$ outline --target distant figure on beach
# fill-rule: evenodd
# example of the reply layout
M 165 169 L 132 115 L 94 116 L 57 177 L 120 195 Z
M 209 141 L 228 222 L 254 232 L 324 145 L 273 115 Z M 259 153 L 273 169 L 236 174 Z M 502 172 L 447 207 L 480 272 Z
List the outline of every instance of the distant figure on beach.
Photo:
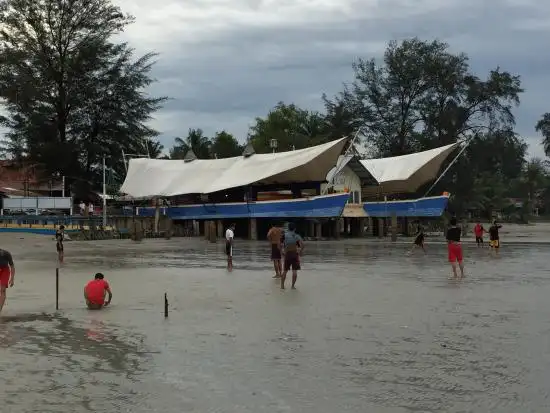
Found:
M 488 231 L 486 231 L 480 221 L 478 220 L 474 228 L 474 232 L 476 241 L 477 247 L 482 247 L 484 242 L 483 238 L 483 234 Z
M 304 246 L 303 240 L 301 236 L 295 232 L 297 227 L 292 222 L 288 224 L 288 231 L 285 231 L 282 238 L 282 242 L 284 247 L 284 269 L 281 278 L 281 289 L 285 289 L 285 281 L 288 270 L 292 269 L 292 283 L 291 288 L 295 290 L 295 285 L 297 280 L 298 272 L 301 268 L 299 254 L 303 252 Z
M 11 253 L 5 250 L 0 249 L 0 312 L 1 312 L 5 303 L 7 293 L 6 292 L 7 288 L 14 286 L 15 270 L 13 259 Z
M 267 234 L 267 238 L 270 244 L 271 248 L 271 259 L 273 262 L 275 272 L 275 276 L 272 278 L 280 278 L 282 273 L 282 263 L 281 265 L 282 253 L 281 251 L 282 247 L 281 243 L 283 235 L 283 231 L 281 227 L 274 223 L 270 229 Z
M 463 253 L 461 243 L 461 229 L 457 225 L 457 219 L 453 217 L 450 221 L 450 226 L 447 230 L 446 238 L 448 243 L 448 258 L 450 263 L 451 263 L 454 279 L 458 279 L 457 272 L 457 262 L 460 269 L 461 277 L 459 278 L 464 278 L 464 274 Z
M 236 224 L 232 223 L 225 233 L 225 237 L 226 241 L 225 250 L 227 257 L 227 269 L 230 273 L 231 272 L 233 268 L 232 258 L 233 252 L 234 233 L 236 225 Z
M 88 309 L 94 310 L 98 310 L 110 304 L 112 297 L 112 292 L 108 283 L 104 278 L 104 275 L 101 273 L 97 273 L 94 279 L 88 282 L 84 289 L 84 296 Z M 105 301 L 106 295 L 108 295 L 107 301 Z
M 498 255 L 500 246 L 499 231 L 500 228 L 502 228 L 502 225 L 497 224 L 497 220 L 494 220 L 490 228 L 489 229 L 490 243 L 491 251 L 495 251 L 495 255 Z
M 423 228 L 419 220 L 417 220 L 416 223 L 416 231 L 415 238 L 413 246 L 409 252 L 410 255 L 413 251 L 413 250 L 419 247 L 423 250 L 424 254 L 426 251 L 424 247 L 424 243 L 425 237 Z
M 65 228 L 64 225 L 60 225 L 59 229 L 57 230 L 55 235 L 56 243 L 56 251 L 57 249 L 59 263 L 63 263 L 64 259 L 64 246 L 63 242 L 65 238 L 65 231 L 64 233 Z

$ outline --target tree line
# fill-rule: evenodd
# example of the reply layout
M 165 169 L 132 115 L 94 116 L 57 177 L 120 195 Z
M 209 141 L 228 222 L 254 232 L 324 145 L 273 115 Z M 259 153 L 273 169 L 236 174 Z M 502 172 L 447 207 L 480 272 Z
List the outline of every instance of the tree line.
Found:
M 4 153 L 17 162 L 39 166 L 45 176 L 65 175 L 74 193 L 89 191 L 101 183 L 101 166 L 103 158 L 115 176 L 124 177 L 122 153 L 181 159 L 191 149 L 198 158 L 220 158 L 241 155 L 243 142 L 226 131 L 220 131 L 208 138 L 201 129 L 190 128 L 186 136 L 175 138 L 173 146 L 166 151 L 158 141 L 159 132 L 148 126 L 148 122 L 169 97 L 148 95 L 146 88 L 154 82 L 151 73 L 156 56 L 153 52 L 138 57 L 130 45 L 114 40 L 134 19 L 106 0 L 2 0 L 0 4 L 0 94 L 5 113 L 0 122 L 8 131 L 4 140 Z M 429 41 L 414 38 L 389 42 L 382 59 L 360 58 L 352 64 L 353 78 L 334 96 L 323 95 L 323 110 L 314 111 L 281 101 L 264 117 L 256 118 L 246 138 L 258 153 L 272 152 L 271 141 L 276 139 L 278 151 L 305 148 L 345 136 L 358 135 L 357 151 L 363 156 L 376 157 L 403 155 L 460 141 L 468 144 L 467 149 L 433 191 L 447 190 L 453 194 L 451 207 L 458 213 L 473 211 L 489 216 L 496 210 L 517 211 L 517 200 L 522 204 L 520 210 L 529 212 L 536 206 L 544 209 L 550 196 L 550 177 L 545 160 L 526 158 L 527 144 L 515 131 L 514 108 L 518 106 L 523 92 L 520 76 L 497 67 L 482 76 L 472 72 L 467 54 L 452 52 L 447 44 L 438 40 Z M 546 113 L 534 127 L 542 134 L 545 153 L 550 156 L 550 113 Z

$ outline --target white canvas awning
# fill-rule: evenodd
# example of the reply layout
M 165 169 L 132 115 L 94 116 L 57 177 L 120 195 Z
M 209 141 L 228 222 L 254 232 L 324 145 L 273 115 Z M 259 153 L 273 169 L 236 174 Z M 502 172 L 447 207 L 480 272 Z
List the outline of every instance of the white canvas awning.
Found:
M 383 194 L 402 193 L 414 192 L 426 183 L 436 179 L 443 163 L 459 144 L 455 143 L 449 145 L 417 153 L 387 158 L 360 160 L 361 163 L 379 183 L 379 187 L 372 187 L 373 191 L 379 192 Z
M 180 160 L 163 160 L 143 158 L 130 159 L 127 175 L 120 192 L 135 198 L 157 197 L 165 197 L 189 194 L 206 194 L 256 183 L 264 184 L 315 181 L 324 181 L 329 170 L 334 166 L 346 143 L 347 137 L 310 148 L 286 152 L 263 154 L 254 154 L 248 157 L 240 156 L 231 158 L 202 160 L 198 159 L 187 162 Z

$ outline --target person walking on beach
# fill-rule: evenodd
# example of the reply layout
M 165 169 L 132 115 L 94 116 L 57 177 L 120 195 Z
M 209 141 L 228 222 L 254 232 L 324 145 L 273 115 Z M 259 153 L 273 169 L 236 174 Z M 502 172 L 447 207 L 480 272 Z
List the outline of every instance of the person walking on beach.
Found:
M 7 293 L 6 292 L 7 288 L 14 286 L 15 270 L 14 262 L 11 253 L 6 250 L 0 249 L 0 314 L 5 303 Z
M 448 258 L 451 265 L 454 279 L 458 279 L 457 272 L 457 262 L 460 269 L 461 274 L 460 278 L 464 278 L 464 274 L 463 253 L 461 243 L 461 229 L 457 225 L 457 219 L 453 217 L 450 221 L 450 226 L 447 230 L 446 238 L 448 243 Z
M 299 255 L 304 250 L 304 245 L 302 237 L 296 233 L 296 229 L 295 224 L 291 222 L 288 225 L 288 231 L 284 232 L 282 240 L 284 248 L 284 269 L 281 278 L 281 289 L 285 289 L 285 281 L 288 270 L 292 269 L 292 281 L 291 288 L 295 290 L 295 286 L 297 279 L 299 270 L 301 269 Z
M 480 221 L 478 220 L 474 228 L 474 232 L 477 246 L 478 248 L 483 246 L 483 236 L 484 232 L 487 232 L 484 228 Z
M 498 224 L 496 220 L 494 220 L 490 228 L 489 227 L 490 244 L 491 252 L 494 251 L 496 256 L 497 255 L 499 254 L 500 243 L 499 234 L 499 230 L 503 226 Z
M 281 243 L 283 232 L 281 228 L 275 223 L 270 229 L 267 234 L 267 238 L 271 246 L 271 259 L 273 262 L 275 272 L 275 276 L 272 278 L 280 278 L 282 273 L 282 266 L 281 261 L 282 255 L 281 250 L 282 246 Z
M 232 271 L 233 267 L 232 259 L 233 251 L 234 233 L 236 225 L 234 223 L 230 225 L 230 227 L 226 230 L 225 235 L 226 242 L 225 246 L 225 250 L 227 257 L 227 269 L 230 273 Z
M 417 228 L 415 236 L 415 238 L 413 246 L 409 252 L 408 255 L 409 255 L 415 250 L 413 249 L 420 247 L 423 251 L 425 255 L 426 251 L 424 247 L 424 241 L 425 237 L 422 225 L 421 225 L 419 220 L 416 221 Z
M 97 273 L 94 278 L 94 279 L 88 282 L 84 289 L 84 296 L 88 309 L 94 310 L 98 310 L 104 307 L 109 305 L 112 299 L 112 292 L 108 283 L 104 278 L 104 275 L 101 273 Z M 108 294 L 107 301 L 104 300 Z
M 64 246 L 63 242 L 65 238 L 65 231 L 64 233 L 65 228 L 64 225 L 60 225 L 59 229 L 57 230 L 55 235 L 56 243 L 56 248 L 58 255 L 58 259 L 61 264 L 64 262 Z

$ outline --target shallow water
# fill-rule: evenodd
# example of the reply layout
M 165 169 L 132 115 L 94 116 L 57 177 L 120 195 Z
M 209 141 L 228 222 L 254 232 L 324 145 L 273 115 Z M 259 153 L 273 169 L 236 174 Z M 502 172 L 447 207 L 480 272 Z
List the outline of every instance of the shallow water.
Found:
M 550 246 L 504 246 L 501 258 L 490 258 L 487 251 L 466 245 L 467 279 L 461 282 L 449 281 L 444 245 L 428 245 L 428 255 L 405 256 L 407 245 L 349 243 L 345 241 L 308 243 L 297 291 L 281 291 L 271 277 L 267 244 L 238 241 L 235 250 L 235 271 L 226 273 L 222 246 L 186 239 L 144 241 L 141 245 L 127 241 L 79 242 L 67 243 L 67 263 L 61 270 L 60 311 L 55 313 L 55 255 L 52 241 L 31 237 L 12 244 L 19 274 L 0 321 L 0 386 L 1 412 L 87 412 L 91 411 L 150 412 L 319 412 L 550 412 L 547 384 L 549 380 L 550 280 L 547 262 Z M 113 306 L 95 313 L 83 309 L 82 286 L 97 270 L 105 273 L 114 290 Z M 163 319 L 163 293 L 169 293 L 170 317 Z

